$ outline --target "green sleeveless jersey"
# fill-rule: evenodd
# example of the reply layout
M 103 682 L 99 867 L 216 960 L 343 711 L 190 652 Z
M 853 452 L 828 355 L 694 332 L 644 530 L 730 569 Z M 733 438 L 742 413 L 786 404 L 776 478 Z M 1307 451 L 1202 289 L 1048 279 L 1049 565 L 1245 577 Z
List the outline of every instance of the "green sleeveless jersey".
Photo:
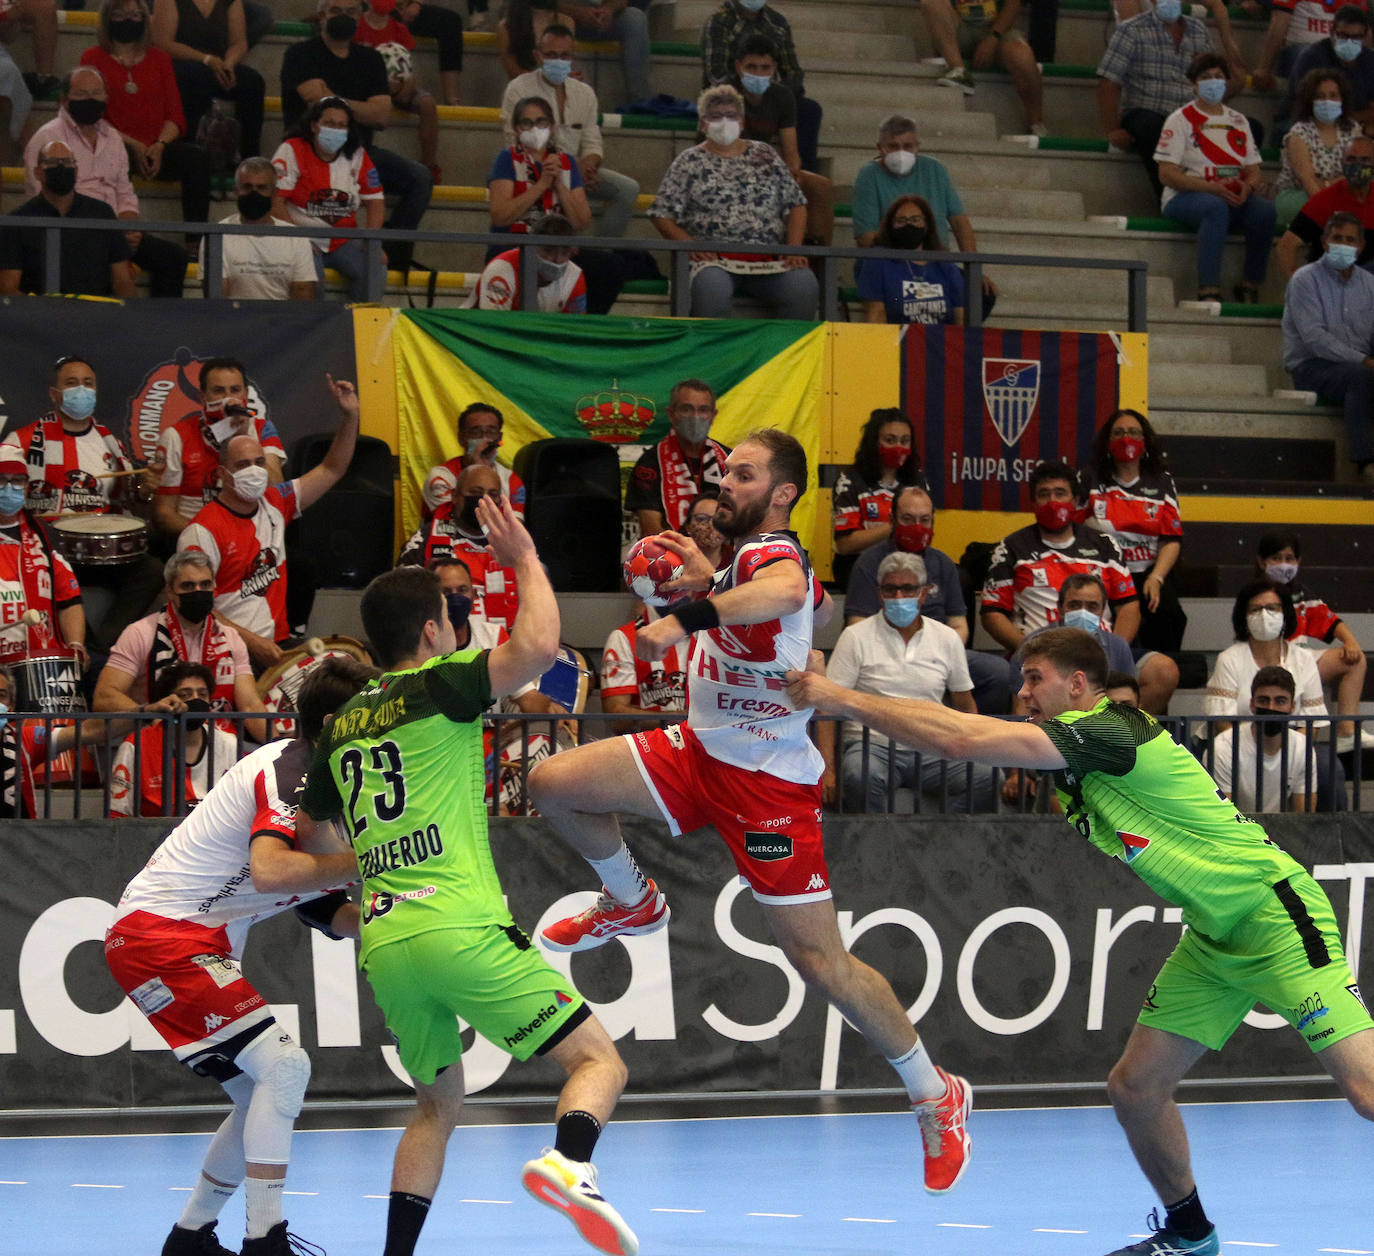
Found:
M 346 703 L 321 733 L 301 803 L 316 820 L 338 815 L 350 836 L 363 878 L 361 958 L 376 946 L 439 928 L 512 922 L 491 857 L 485 803 L 485 770 L 481 714 L 491 703 L 486 651 L 466 650 L 431 659 L 417 669 L 389 673 Z
M 1069 822 L 1104 853 L 1122 860 L 1157 894 L 1183 910 L 1184 922 L 1208 937 L 1222 937 L 1270 895 L 1270 886 L 1303 870 L 1299 864 L 1274 844 L 1260 825 L 1243 816 L 1222 796 L 1200 763 L 1148 714 L 1104 698 L 1090 711 L 1068 711 L 1042 726 L 1068 765 L 1055 773 L 1055 786 Z

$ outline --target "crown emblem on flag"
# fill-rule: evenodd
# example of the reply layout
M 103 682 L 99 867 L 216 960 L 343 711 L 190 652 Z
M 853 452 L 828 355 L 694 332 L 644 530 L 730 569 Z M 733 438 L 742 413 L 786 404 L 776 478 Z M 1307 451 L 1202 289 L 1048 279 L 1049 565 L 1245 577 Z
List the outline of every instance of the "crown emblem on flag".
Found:
M 656 406 L 650 398 L 619 387 L 617 380 L 613 378 L 611 388 L 586 394 L 576 401 L 575 410 L 579 422 L 593 439 L 610 443 L 624 443 L 636 441 L 656 417 Z

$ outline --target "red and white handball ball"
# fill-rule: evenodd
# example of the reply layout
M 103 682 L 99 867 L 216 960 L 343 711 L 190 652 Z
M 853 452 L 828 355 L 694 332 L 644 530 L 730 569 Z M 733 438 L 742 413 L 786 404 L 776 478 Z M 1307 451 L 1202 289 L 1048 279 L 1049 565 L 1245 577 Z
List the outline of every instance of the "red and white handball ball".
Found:
M 623 568 L 626 585 L 633 595 L 650 606 L 663 607 L 683 596 L 676 592 L 664 592 L 662 586 L 682 575 L 683 563 L 680 557 L 651 535 L 636 541 L 625 557 Z

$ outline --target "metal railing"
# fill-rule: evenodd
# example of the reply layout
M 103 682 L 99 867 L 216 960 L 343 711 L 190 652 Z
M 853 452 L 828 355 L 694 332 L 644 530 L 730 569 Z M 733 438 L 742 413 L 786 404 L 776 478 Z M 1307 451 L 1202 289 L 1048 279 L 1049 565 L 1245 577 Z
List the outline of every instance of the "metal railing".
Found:
M 820 319 L 840 322 L 840 262 L 851 260 L 911 260 L 911 251 L 831 245 L 755 245 L 732 241 L 643 239 L 539 236 L 521 233 L 484 233 L 355 228 L 319 228 L 280 223 L 272 229 L 273 236 L 301 236 L 312 240 L 357 239 L 365 244 L 366 286 L 364 301 L 380 303 L 385 292 L 384 244 L 468 244 L 519 250 L 517 273 L 521 309 L 537 309 L 537 262 L 532 250 L 540 246 L 589 248 L 613 251 L 631 249 L 670 254 L 670 314 L 683 317 L 689 313 L 691 252 L 737 252 L 743 248 L 781 256 L 802 256 L 817 265 L 820 291 Z M 44 292 L 60 293 L 60 232 L 68 230 L 84 230 L 186 234 L 205 237 L 206 267 L 201 277 L 210 298 L 222 295 L 224 235 L 263 235 L 255 225 L 175 222 L 160 220 L 73 220 L 11 215 L 0 220 L 0 229 L 22 227 L 41 230 L 44 238 Z M 950 262 L 962 266 L 968 294 L 980 293 L 986 266 L 1125 271 L 1127 330 L 1146 332 L 1148 264 L 1142 260 L 984 253 L 922 252 L 922 260 Z M 982 326 L 982 302 L 968 298 L 965 307 L 965 326 Z

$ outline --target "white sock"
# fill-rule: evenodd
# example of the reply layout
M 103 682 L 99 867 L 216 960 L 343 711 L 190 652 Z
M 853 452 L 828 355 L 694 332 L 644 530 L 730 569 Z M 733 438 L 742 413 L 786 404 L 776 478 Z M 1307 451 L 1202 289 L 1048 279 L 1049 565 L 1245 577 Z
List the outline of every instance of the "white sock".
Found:
M 236 1191 L 237 1187 L 212 1181 L 202 1173 L 199 1177 L 177 1225 L 184 1229 L 195 1230 L 217 1219 L 224 1206 Z
M 945 1090 L 945 1085 L 926 1051 L 922 1042 L 918 1039 L 915 1045 L 900 1058 L 888 1061 L 898 1074 L 907 1091 L 913 1104 L 941 1097 Z
M 587 861 L 598 875 L 604 888 L 620 903 L 628 907 L 635 907 L 644 902 L 649 893 L 648 881 L 623 842 L 617 852 L 607 859 Z
M 271 1228 L 282 1221 L 282 1200 L 284 1179 L 266 1179 L 249 1176 L 245 1179 L 247 1215 L 245 1237 L 249 1239 L 264 1237 Z

